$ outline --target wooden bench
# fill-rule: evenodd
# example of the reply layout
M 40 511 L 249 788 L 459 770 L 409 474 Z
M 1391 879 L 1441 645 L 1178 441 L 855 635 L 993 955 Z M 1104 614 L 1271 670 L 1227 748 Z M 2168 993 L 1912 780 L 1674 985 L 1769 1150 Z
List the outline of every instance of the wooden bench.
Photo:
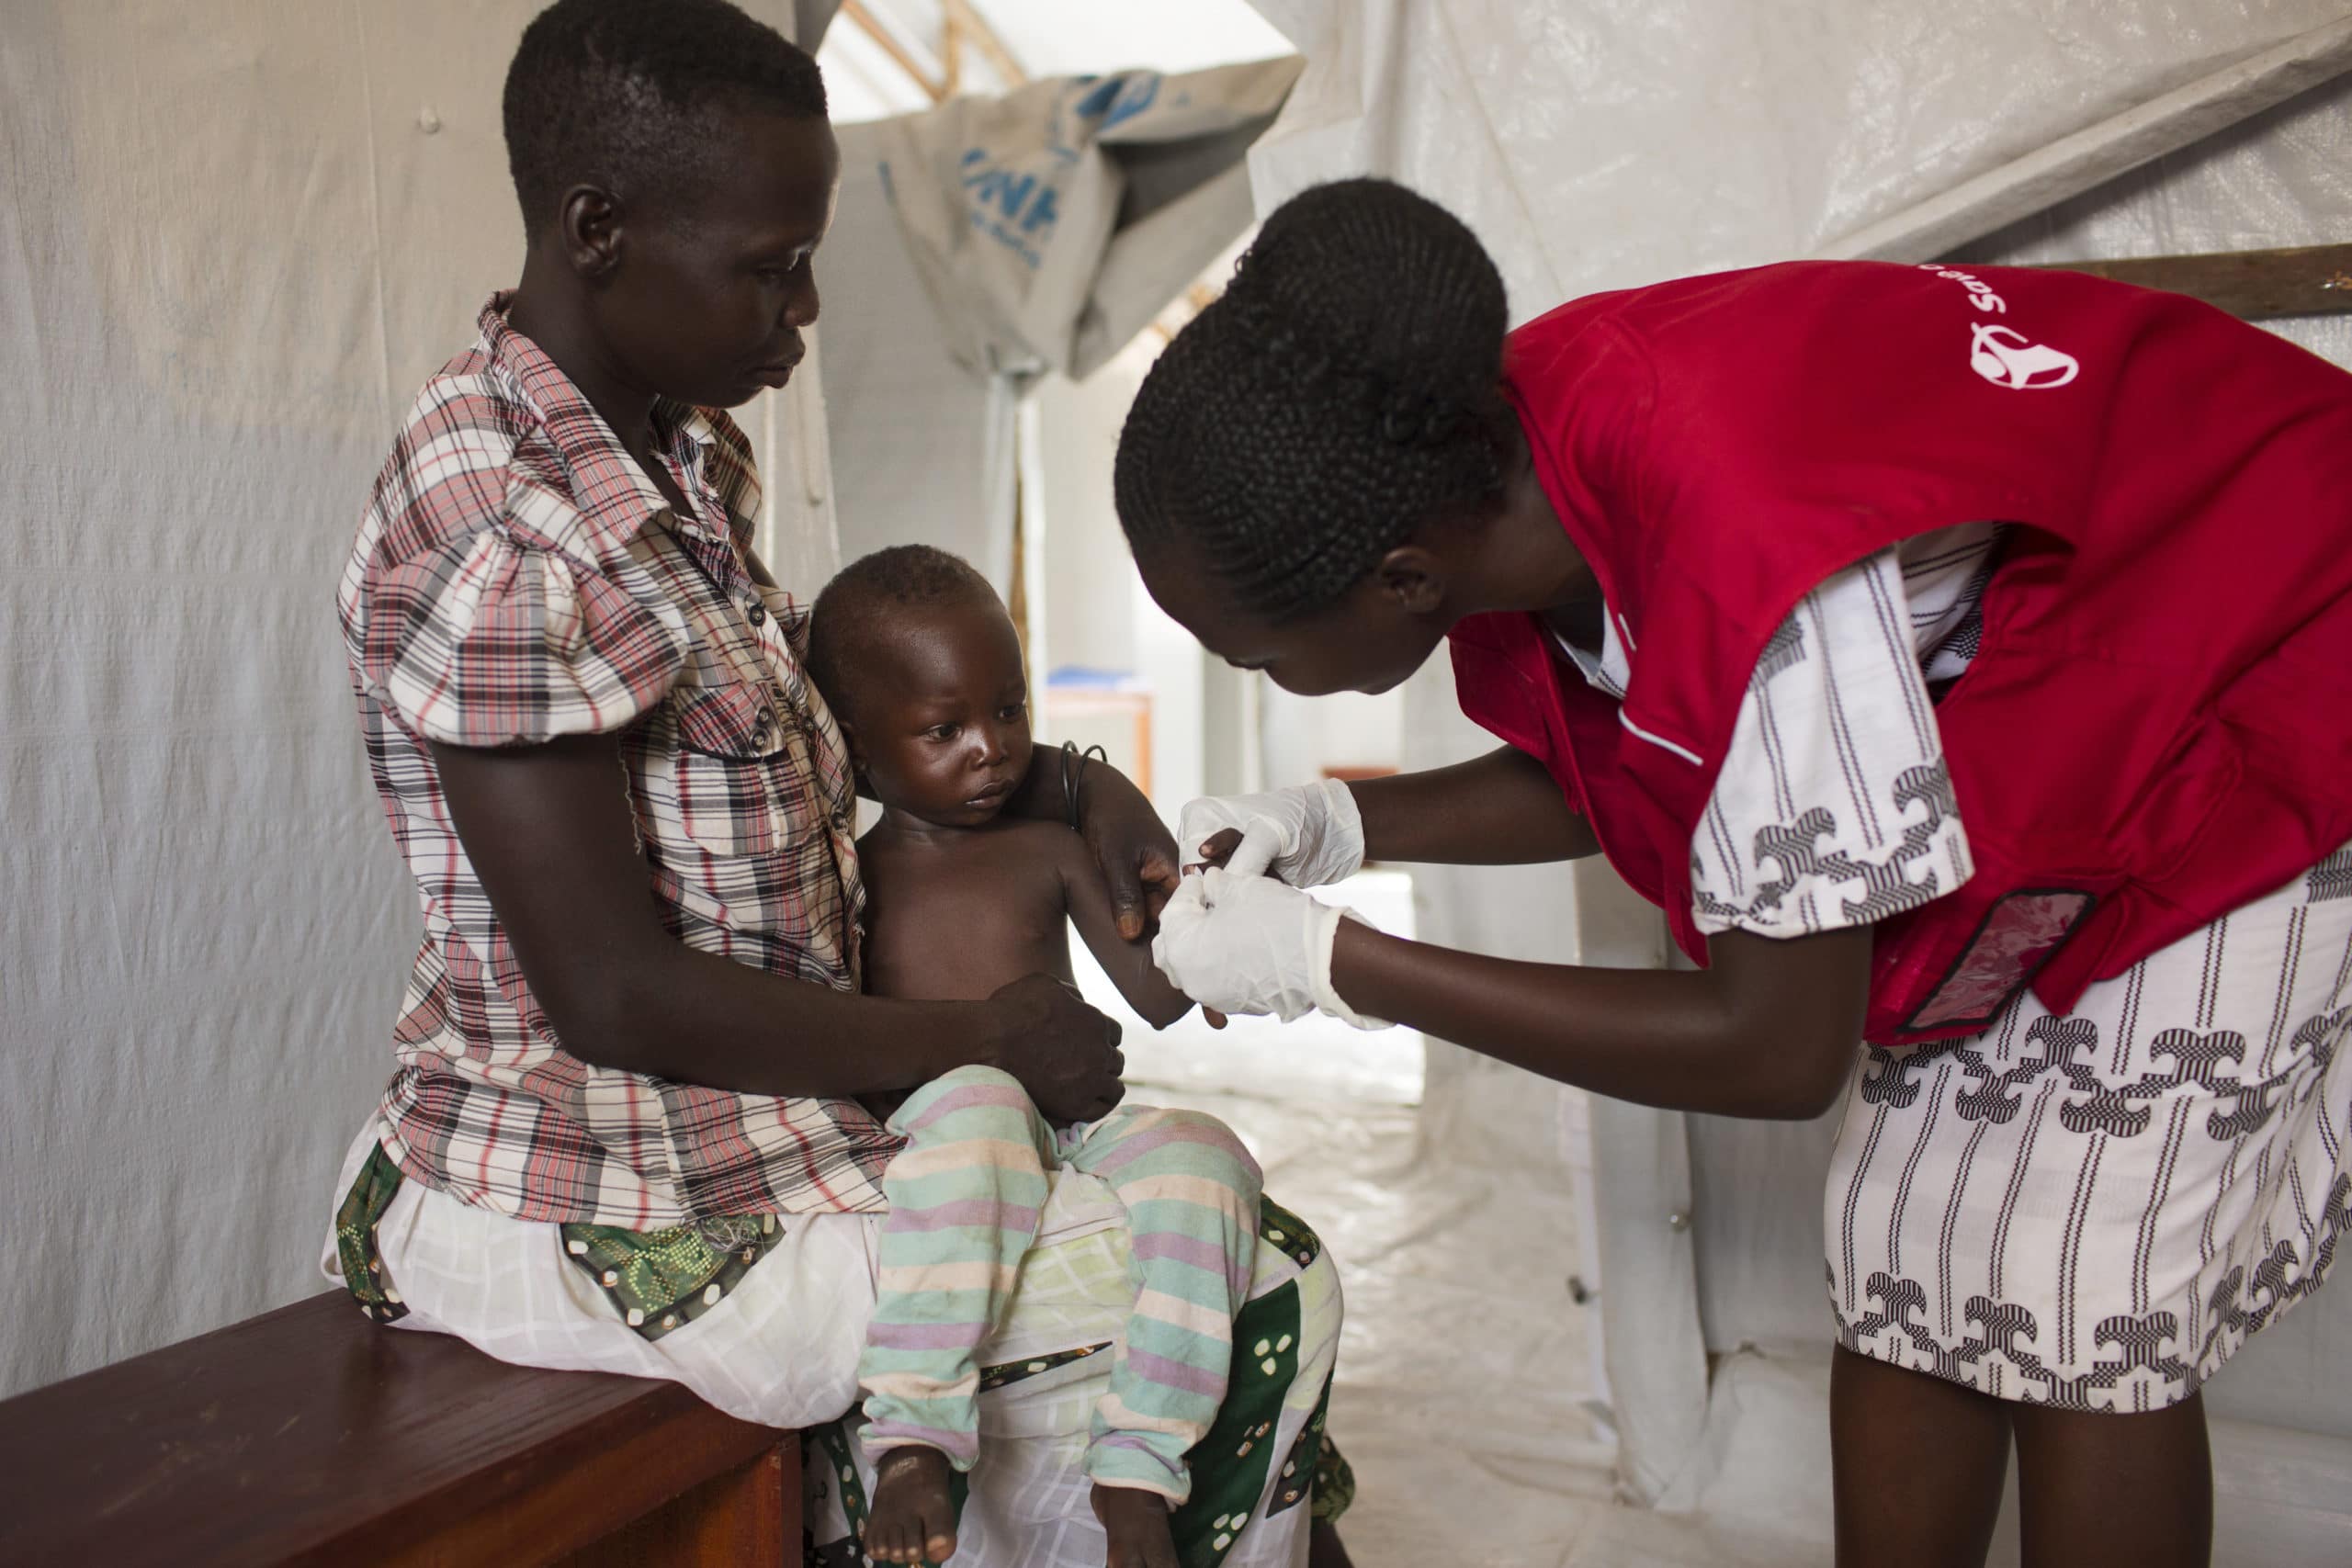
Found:
M 797 1438 L 720 1414 L 675 1383 L 507 1367 L 447 1337 L 377 1326 L 336 1292 L 0 1404 L 0 1565 L 132 1568 L 143 1564 L 431 1564 L 435 1568 L 797 1563 L 801 1550 Z

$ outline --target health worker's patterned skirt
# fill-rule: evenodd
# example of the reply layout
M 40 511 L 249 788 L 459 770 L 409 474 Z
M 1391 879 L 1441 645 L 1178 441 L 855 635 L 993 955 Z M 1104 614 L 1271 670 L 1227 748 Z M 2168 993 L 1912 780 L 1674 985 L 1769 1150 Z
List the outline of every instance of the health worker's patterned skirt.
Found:
M 2352 1096 L 2352 848 L 2283 887 L 2092 989 L 2063 1018 L 2022 995 L 1984 1035 L 1902 1051 L 1866 1050 L 1849 1100 L 1826 1193 L 1828 1282 L 1841 1341 L 1850 1350 L 2007 1399 L 2089 1411 L 2149 1411 L 2186 1399 L 2252 1335 L 2320 1286 L 2352 1213 L 2352 1171 L 2345 1147 Z

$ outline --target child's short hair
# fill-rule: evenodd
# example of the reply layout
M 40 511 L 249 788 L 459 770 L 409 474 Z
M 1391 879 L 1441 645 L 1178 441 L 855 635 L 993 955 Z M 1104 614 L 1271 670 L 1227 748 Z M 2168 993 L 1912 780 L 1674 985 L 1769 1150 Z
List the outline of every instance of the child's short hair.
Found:
M 989 580 L 962 558 L 931 546 L 910 544 L 893 547 L 866 555 L 840 571 L 820 592 L 810 613 L 808 675 L 835 714 L 849 717 L 854 682 L 851 673 L 863 666 L 878 640 L 888 636 L 895 610 L 983 600 L 1001 608 L 1001 603 Z
M 821 75 L 812 56 L 724 0 L 557 0 L 527 25 L 504 81 L 503 114 L 510 166 L 527 231 L 536 236 L 553 217 L 564 189 L 591 176 L 624 196 L 673 192 L 698 176 L 711 153 L 711 116 L 757 107 L 797 118 L 825 118 L 827 107 Z

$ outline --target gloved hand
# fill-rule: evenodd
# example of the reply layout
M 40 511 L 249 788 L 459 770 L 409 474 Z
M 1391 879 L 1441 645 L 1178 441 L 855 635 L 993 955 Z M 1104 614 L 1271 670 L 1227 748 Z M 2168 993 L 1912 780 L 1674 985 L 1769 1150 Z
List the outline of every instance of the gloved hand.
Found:
M 1190 865 L 1209 857 L 1208 841 L 1225 829 L 1242 834 L 1247 849 L 1237 851 L 1229 867 L 1247 876 L 1268 871 L 1294 887 L 1317 886 L 1340 881 L 1362 868 L 1364 848 L 1361 816 L 1351 791 L 1338 780 L 1325 780 L 1262 793 L 1193 799 L 1182 809 L 1178 836 L 1180 861 Z M 1271 864 L 1254 863 L 1254 852 L 1261 844 L 1271 850 Z
M 1226 1013 L 1272 1014 L 1288 1022 L 1316 1009 L 1362 1030 L 1386 1028 L 1388 1022 L 1357 1014 L 1333 989 L 1330 978 L 1331 953 L 1340 920 L 1359 917 L 1267 877 L 1215 868 L 1186 875 L 1160 916 L 1160 930 L 1153 943 L 1153 959 L 1170 983 L 1204 1007 Z

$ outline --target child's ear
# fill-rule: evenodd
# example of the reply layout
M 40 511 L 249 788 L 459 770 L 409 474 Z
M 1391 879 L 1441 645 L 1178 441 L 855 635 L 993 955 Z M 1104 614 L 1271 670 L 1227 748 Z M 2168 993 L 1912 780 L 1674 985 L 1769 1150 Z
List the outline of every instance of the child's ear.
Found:
M 1429 550 L 1416 544 L 1406 544 L 1389 551 L 1374 568 L 1374 578 L 1381 594 L 1408 615 L 1433 615 L 1443 603 L 1445 581 L 1442 567 Z
M 854 726 L 836 712 L 836 716 L 849 760 L 854 792 L 867 798 L 874 798 L 865 756 Z

